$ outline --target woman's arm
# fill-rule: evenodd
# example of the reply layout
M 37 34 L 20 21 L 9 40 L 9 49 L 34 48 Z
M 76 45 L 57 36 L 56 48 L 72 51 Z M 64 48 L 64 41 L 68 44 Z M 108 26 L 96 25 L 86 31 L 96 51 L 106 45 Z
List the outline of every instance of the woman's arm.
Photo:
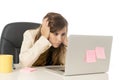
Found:
M 51 44 L 44 36 L 41 36 L 34 44 L 34 40 L 30 32 L 28 31 L 30 30 L 26 31 L 24 34 L 24 37 L 21 48 L 20 55 L 20 63 L 24 66 L 30 66 L 28 67 L 32 66 L 33 63 L 37 60 L 39 56 L 49 48 L 50 48 Z

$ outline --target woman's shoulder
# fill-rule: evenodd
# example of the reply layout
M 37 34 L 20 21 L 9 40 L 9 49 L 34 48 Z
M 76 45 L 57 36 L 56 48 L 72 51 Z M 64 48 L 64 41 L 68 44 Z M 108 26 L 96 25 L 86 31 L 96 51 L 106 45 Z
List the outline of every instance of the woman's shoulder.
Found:
M 24 34 L 25 35 L 30 35 L 34 37 L 35 35 L 36 37 L 37 32 L 38 34 L 39 28 L 35 28 L 37 29 L 30 29 L 25 31 Z

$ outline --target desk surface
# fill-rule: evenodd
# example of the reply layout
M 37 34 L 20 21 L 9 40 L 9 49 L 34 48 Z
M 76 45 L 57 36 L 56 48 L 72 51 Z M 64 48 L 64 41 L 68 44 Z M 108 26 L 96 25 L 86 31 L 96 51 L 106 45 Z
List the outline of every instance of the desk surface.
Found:
M 22 72 L 21 71 L 20 72 L 21 68 L 17 68 L 17 69 L 10 73 L 0 73 L 0 80 L 108 80 L 108 74 L 107 73 L 97 74 L 85 75 L 71 76 L 66 76 L 55 73 L 50 71 L 44 67 L 37 67 L 37 70 L 32 72 Z
M 21 67 L 18 65 L 14 65 L 18 68 L 13 71 L 14 72 L 8 73 L 0 73 L 0 80 L 118 80 L 120 79 L 119 74 L 120 69 L 119 71 L 119 65 L 117 66 L 115 66 L 115 63 L 113 66 L 112 64 L 108 73 L 94 74 L 84 75 L 70 76 L 66 76 L 62 75 L 52 72 L 44 67 L 37 67 L 37 70 L 32 72 L 26 73 L 28 72 L 21 72 Z

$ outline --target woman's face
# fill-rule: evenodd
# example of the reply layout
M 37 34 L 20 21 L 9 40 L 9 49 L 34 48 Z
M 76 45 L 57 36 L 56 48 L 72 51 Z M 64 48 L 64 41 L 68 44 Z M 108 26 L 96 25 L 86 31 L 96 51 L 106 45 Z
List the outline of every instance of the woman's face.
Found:
M 67 33 L 67 27 L 65 27 L 61 30 L 53 33 L 50 32 L 49 40 L 54 48 L 58 48 L 59 47 L 61 43 L 63 43 L 66 37 Z

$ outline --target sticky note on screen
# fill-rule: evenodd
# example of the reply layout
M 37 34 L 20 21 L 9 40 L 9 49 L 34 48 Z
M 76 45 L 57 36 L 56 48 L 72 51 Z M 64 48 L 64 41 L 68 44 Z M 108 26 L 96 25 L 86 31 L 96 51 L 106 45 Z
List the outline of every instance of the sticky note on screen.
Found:
M 106 59 L 104 48 L 105 47 L 96 47 L 95 49 L 96 53 L 96 57 L 99 59 Z
M 85 60 L 87 63 L 91 63 L 96 62 L 96 55 L 95 50 L 87 50 L 86 53 Z

